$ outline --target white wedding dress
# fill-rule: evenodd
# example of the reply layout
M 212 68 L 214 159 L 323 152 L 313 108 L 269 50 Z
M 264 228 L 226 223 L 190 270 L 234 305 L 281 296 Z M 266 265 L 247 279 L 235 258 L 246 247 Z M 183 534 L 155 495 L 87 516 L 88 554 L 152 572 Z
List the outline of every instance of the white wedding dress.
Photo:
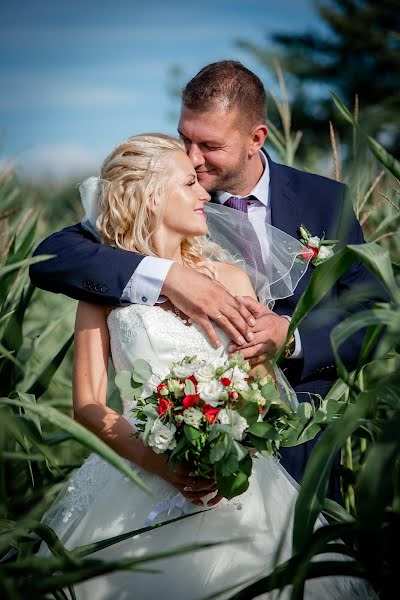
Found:
M 196 600 L 237 584 L 237 589 L 218 597 L 228 598 L 250 580 L 270 573 L 273 568 L 277 549 L 284 534 L 280 563 L 291 556 L 292 513 L 297 494 L 296 488 L 286 471 L 273 459 L 253 458 L 254 466 L 248 490 L 242 495 L 230 501 L 224 500 L 211 509 L 204 511 L 187 501 L 168 483 L 130 463 L 132 468 L 152 491 L 153 497 L 142 491 L 120 472 L 93 453 L 71 478 L 64 493 L 56 501 L 42 520 L 54 529 L 65 545 L 70 549 L 141 528 L 150 522 L 161 522 L 186 513 L 194 513 L 187 518 L 139 535 L 98 552 L 91 556 L 109 560 L 159 553 L 199 542 L 219 542 L 225 540 L 226 544 L 143 564 L 141 569 L 152 569 L 158 572 L 139 572 L 121 571 L 92 579 L 75 586 L 78 600 L 151 600 L 161 598 L 165 600 Z M 146 359 L 153 368 L 155 384 L 168 373 L 170 364 L 186 355 L 196 355 L 201 359 L 209 360 L 222 354 L 223 350 L 213 348 L 196 325 L 189 326 L 176 315 L 159 307 L 132 305 L 113 310 L 108 317 L 112 356 L 116 371 L 131 370 L 133 362 L 139 358 Z M 340 600 L 369 597 L 362 581 L 337 578 L 323 578 L 306 584 L 306 600 Z M 133 423 L 128 402 L 124 402 L 124 417 Z M 268 599 L 278 597 L 275 592 L 261 596 Z M 279 598 L 289 598 L 288 589 Z M 221 340 L 228 341 L 220 330 Z

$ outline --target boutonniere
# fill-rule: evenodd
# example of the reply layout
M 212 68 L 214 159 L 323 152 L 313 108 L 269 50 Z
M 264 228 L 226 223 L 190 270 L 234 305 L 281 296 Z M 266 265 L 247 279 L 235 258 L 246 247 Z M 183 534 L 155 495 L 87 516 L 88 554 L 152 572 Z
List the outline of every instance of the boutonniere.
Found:
M 333 250 L 337 240 L 327 240 L 323 237 L 313 236 L 307 228 L 302 223 L 298 229 L 300 241 L 306 248 L 301 254 L 303 259 L 311 262 L 312 265 L 316 266 L 319 264 L 332 257 L 334 253 Z

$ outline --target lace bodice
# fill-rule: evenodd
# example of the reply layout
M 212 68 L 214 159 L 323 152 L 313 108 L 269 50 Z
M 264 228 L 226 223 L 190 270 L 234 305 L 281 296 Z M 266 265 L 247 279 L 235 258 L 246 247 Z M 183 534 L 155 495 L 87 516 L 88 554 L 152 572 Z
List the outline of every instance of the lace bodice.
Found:
M 167 374 L 172 362 L 178 361 L 185 356 L 196 356 L 202 360 L 207 360 L 224 355 L 228 340 L 227 336 L 221 330 L 217 331 L 223 345 L 216 350 L 210 343 L 196 324 L 189 326 L 173 312 L 165 310 L 158 306 L 133 305 L 113 310 L 108 317 L 108 326 L 110 335 L 111 351 L 115 369 L 117 373 L 122 370 L 132 370 L 133 362 L 140 358 L 148 361 L 153 369 L 153 376 L 148 384 L 156 386 Z M 123 399 L 124 407 L 124 416 L 128 419 L 131 406 L 129 402 Z

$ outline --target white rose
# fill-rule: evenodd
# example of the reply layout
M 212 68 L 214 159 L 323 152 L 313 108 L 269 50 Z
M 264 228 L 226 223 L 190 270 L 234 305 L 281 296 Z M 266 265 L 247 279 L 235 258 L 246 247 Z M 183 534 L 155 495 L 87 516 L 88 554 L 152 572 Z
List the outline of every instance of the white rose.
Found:
M 192 364 L 188 363 L 190 364 L 179 365 L 179 366 L 173 368 L 173 372 L 175 376 L 181 378 L 185 378 L 190 376 L 194 374 L 196 364 Z
M 323 245 L 322 245 L 319 250 L 318 254 L 318 258 L 324 260 L 330 258 L 334 253 L 331 247 L 330 247 Z
M 174 449 L 176 445 L 176 441 L 174 437 L 176 429 L 175 425 L 171 424 L 163 424 L 160 419 L 157 419 L 153 425 L 150 433 L 148 442 L 151 447 L 153 447 L 155 453 L 159 454 L 165 452 L 166 450 L 170 450 Z
M 224 387 L 221 382 L 216 380 L 205 382 L 199 382 L 198 387 L 198 393 L 201 399 L 205 402 L 209 404 L 213 407 L 218 406 L 219 402 L 218 402 L 224 390 Z
M 313 236 L 308 238 L 308 243 L 306 244 L 310 247 L 318 248 L 320 242 L 320 238 L 317 236 Z
M 218 414 L 217 418 L 220 423 L 224 425 L 231 425 L 231 432 L 233 439 L 237 441 L 241 441 L 243 437 L 243 433 L 248 426 L 247 420 L 243 417 L 236 411 L 232 410 L 221 409 Z
M 186 424 L 193 427 L 197 428 L 201 425 L 200 424 L 203 419 L 203 415 L 200 411 L 193 407 L 192 407 L 185 409 L 183 412 L 183 419 Z
M 215 370 L 222 368 L 226 365 L 228 366 L 228 358 L 226 357 L 219 357 L 212 360 L 211 364 L 212 364 Z
M 246 380 L 248 378 L 248 374 L 241 369 L 236 365 L 231 369 L 227 370 L 222 376 L 222 377 L 231 379 L 232 385 L 236 388 L 240 390 L 248 389 L 248 384 Z
M 211 364 L 206 364 L 197 370 L 195 375 L 198 382 L 208 382 L 212 380 L 215 376 L 215 369 L 213 365 Z

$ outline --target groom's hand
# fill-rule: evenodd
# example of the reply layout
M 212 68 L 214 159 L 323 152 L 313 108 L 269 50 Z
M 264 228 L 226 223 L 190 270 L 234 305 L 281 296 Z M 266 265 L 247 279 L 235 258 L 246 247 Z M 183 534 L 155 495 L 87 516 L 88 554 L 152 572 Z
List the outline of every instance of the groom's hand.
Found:
M 278 353 L 286 342 L 289 325 L 289 320 L 278 315 L 268 308 L 250 297 L 244 296 L 239 297 L 242 304 L 246 306 L 252 313 L 256 319 L 256 324 L 252 329 L 254 336 L 253 340 L 240 346 L 232 342 L 228 347 L 228 351 L 231 353 L 238 351 L 252 364 L 257 364 L 269 359 Z
M 241 346 L 251 338 L 251 329 L 255 324 L 255 320 L 249 308 L 237 297 L 233 297 L 222 285 L 196 270 L 175 262 L 171 267 L 165 280 L 161 293 L 169 298 L 174 305 L 202 328 L 213 345 L 218 348 L 221 343 L 211 321 L 218 324 L 237 345 Z

